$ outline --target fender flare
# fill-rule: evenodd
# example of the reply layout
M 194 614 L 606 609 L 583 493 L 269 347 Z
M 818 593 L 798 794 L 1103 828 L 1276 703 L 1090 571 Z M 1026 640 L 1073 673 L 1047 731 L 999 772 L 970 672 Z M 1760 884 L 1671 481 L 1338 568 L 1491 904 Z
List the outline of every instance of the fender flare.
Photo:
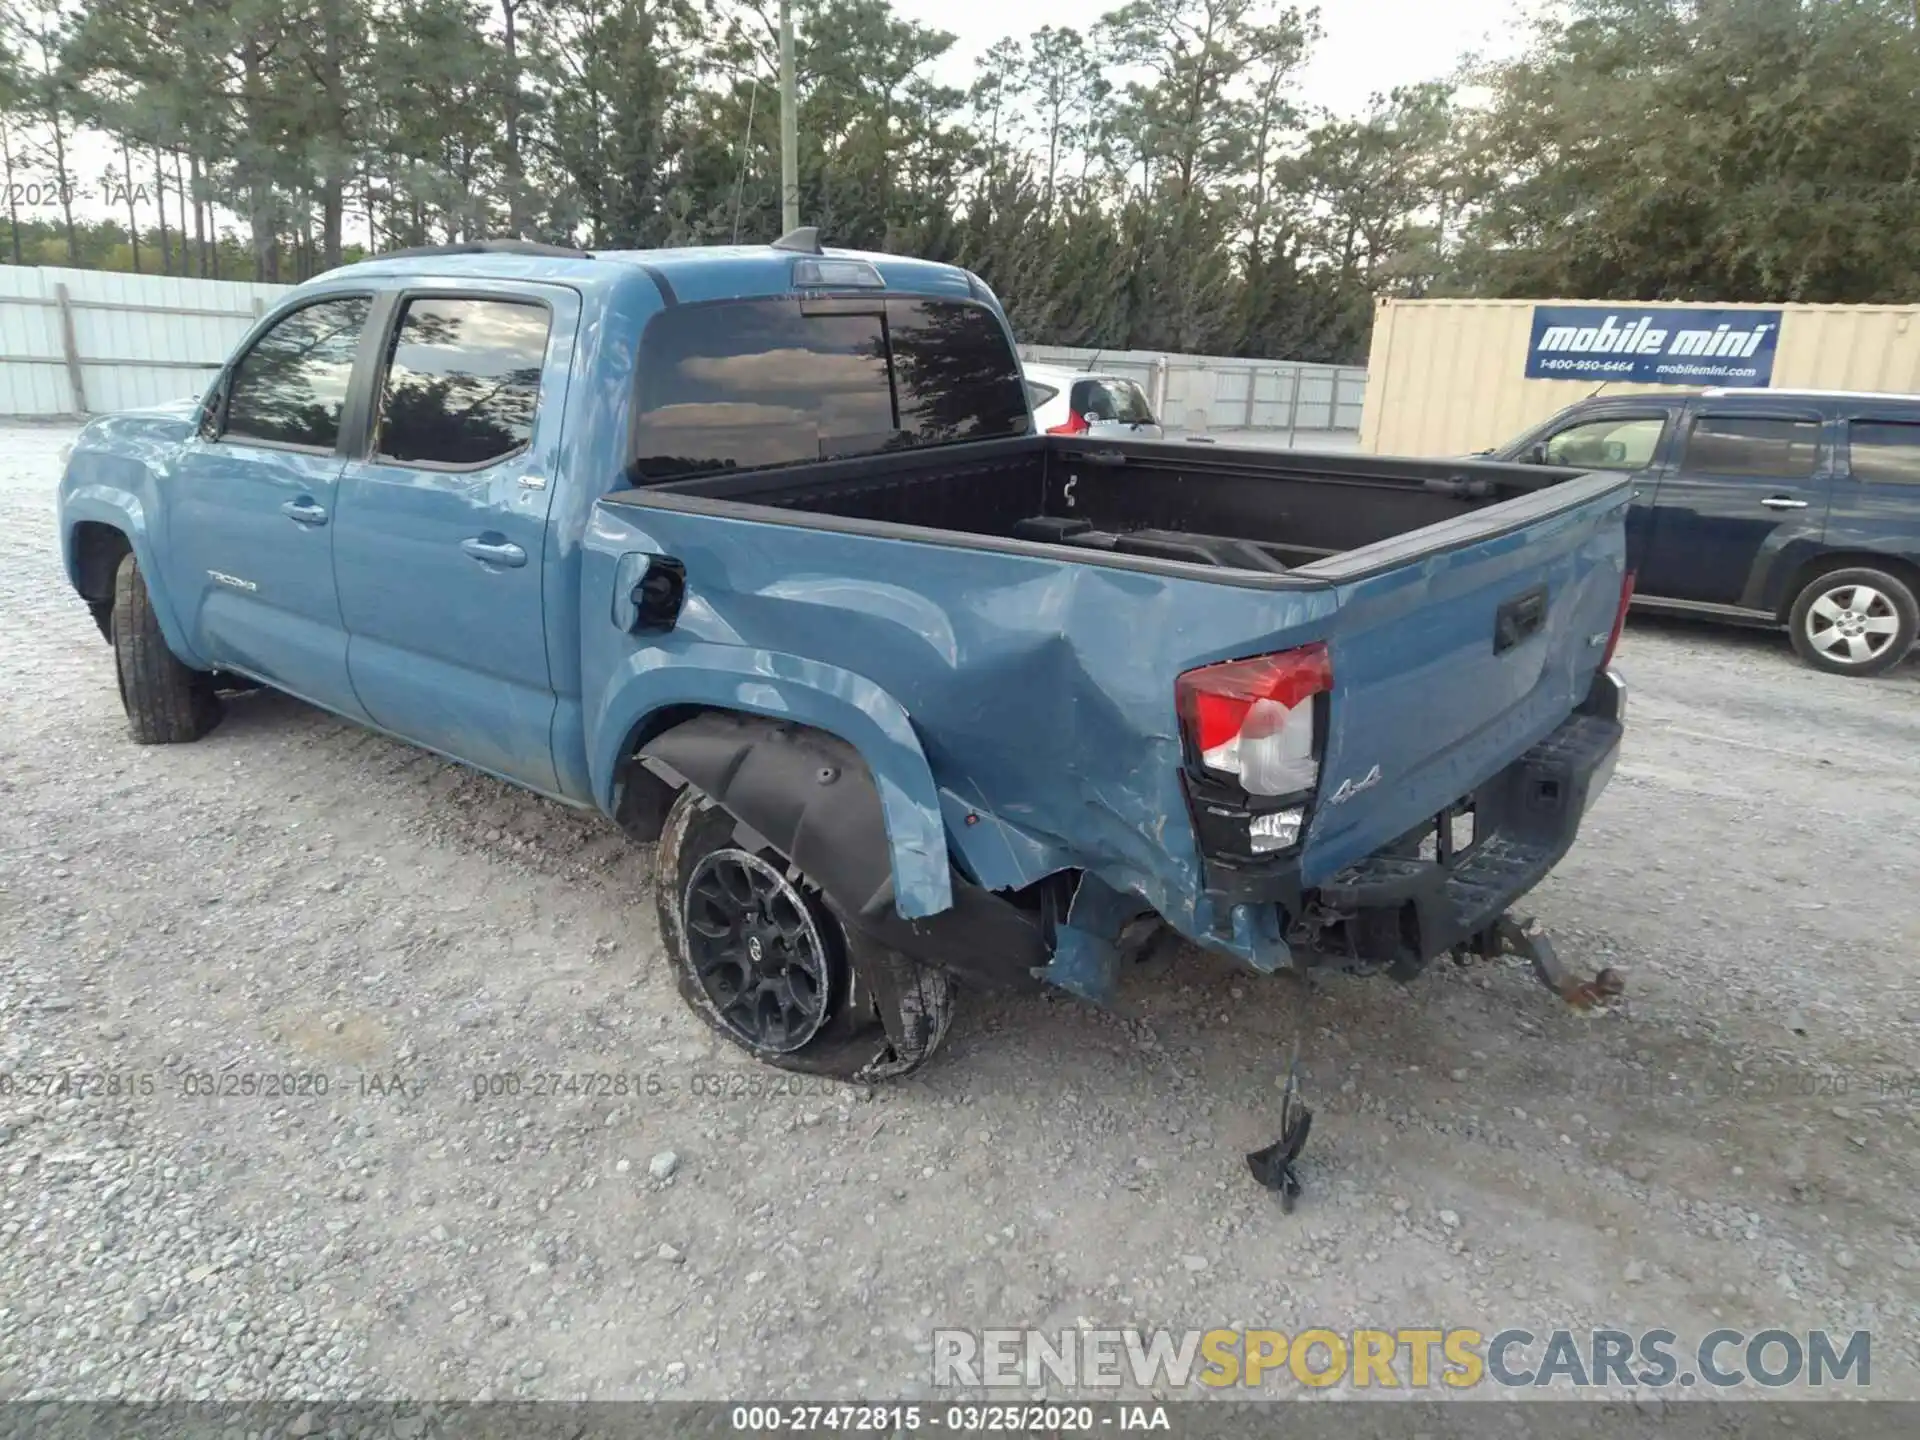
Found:
M 195 670 L 209 668 L 189 643 L 154 555 L 142 502 L 138 496 L 116 487 L 89 485 L 77 487 L 64 497 L 60 516 L 62 560 L 70 585 L 79 591 L 75 545 L 78 524 L 96 522 L 118 531 L 126 538 L 140 568 L 157 622 L 170 651 Z
M 614 814 L 617 786 L 627 761 L 656 737 L 651 732 L 664 716 L 681 722 L 690 710 L 731 712 L 822 731 L 852 747 L 877 798 L 890 862 L 892 907 L 908 920 L 939 914 L 953 906 L 953 887 L 942 810 L 932 772 L 907 713 L 897 700 L 866 678 L 841 668 L 778 652 L 694 642 L 674 649 L 646 648 L 629 653 L 611 676 L 597 711 L 588 765 L 594 795 L 603 812 Z M 656 757 L 718 799 L 714 787 L 663 753 Z M 775 834 L 746 816 L 737 817 L 775 840 Z M 853 909 L 862 908 L 871 897 L 863 895 Z

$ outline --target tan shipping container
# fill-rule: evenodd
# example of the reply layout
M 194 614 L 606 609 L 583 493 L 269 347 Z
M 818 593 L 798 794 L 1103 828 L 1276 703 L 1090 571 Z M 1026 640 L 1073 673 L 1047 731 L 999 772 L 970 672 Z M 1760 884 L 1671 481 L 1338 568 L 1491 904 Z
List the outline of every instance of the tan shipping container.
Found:
M 1589 396 L 1699 389 L 1627 383 L 1530 379 L 1524 373 L 1535 305 L 1585 305 L 1606 308 L 1754 309 L 1783 311 L 1772 378 L 1772 387 L 1920 393 L 1920 306 L 1733 305 L 1702 301 L 1673 305 L 1634 301 L 1598 302 L 1572 300 L 1383 300 L 1376 304 L 1360 443 L 1366 452 L 1418 456 L 1458 455 L 1498 446 L 1569 404 Z

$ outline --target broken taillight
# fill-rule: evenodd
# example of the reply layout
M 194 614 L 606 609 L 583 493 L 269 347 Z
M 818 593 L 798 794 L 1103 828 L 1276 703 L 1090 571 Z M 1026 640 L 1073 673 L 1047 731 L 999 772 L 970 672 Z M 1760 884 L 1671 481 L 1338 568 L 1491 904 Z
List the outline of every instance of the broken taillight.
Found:
M 1294 795 L 1312 790 L 1318 778 L 1318 737 L 1325 731 L 1316 714 L 1332 684 L 1331 663 L 1325 645 L 1317 643 L 1285 652 L 1205 666 L 1183 673 L 1176 679 L 1176 704 L 1191 755 L 1207 772 L 1236 781 L 1249 794 L 1268 796 Z
M 1603 671 L 1609 667 L 1622 634 L 1635 588 L 1636 572 L 1630 569 L 1624 574 L 1618 607 L 1600 666 Z

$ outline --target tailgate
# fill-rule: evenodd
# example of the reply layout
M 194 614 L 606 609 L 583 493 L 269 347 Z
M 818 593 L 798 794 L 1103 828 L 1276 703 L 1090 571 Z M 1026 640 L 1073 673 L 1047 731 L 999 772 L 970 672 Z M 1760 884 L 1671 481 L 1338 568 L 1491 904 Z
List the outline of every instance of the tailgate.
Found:
M 1612 631 L 1624 570 L 1623 513 L 1631 491 L 1626 477 L 1588 474 L 1465 516 L 1298 570 L 1335 583 L 1340 602 L 1326 634 L 1334 679 L 1317 801 L 1302 856 L 1302 880 L 1309 885 L 1392 842 L 1473 790 L 1554 730 L 1584 698 Z

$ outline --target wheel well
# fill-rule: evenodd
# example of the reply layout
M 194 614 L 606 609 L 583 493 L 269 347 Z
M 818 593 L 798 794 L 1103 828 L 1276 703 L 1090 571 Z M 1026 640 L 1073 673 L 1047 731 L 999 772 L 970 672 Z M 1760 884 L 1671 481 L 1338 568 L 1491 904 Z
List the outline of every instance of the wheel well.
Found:
M 131 545 L 124 533 L 112 526 L 100 522 L 84 521 L 75 526 L 73 543 L 74 569 L 77 589 L 85 599 L 111 604 L 116 574 L 122 557 L 130 551 Z
M 1777 608 L 1777 618 L 1783 623 L 1787 621 L 1795 603 L 1806 586 L 1822 575 L 1851 568 L 1872 568 L 1891 574 L 1902 581 L 1920 599 L 1920 567 L 1903 558 L 1862 551 L 1828 551 L 1812 557 L 1798 568 L 1784 589 Z
M 651 712 L 635 725 L 627 737 L 620 753 L 622 767 L 637 760 L 643 747 L 659 735 L 698 715 L 723 708 L 714 706 L 695 704 L 679 704 L 666 706 Z
M 100 522 L 82 521 L 75 526 L 73 541 L 73 572 L 77 591 L 86 602 L 103 637 L 111 642 L 111 620 L 117 571 L 123 558 L 132 548 L 127 536 L 115 527 Z
M 652 739 L 707 710 L 698 705 L 674 705 L 651 713 L 632 729 L 621 752 L 621 758 L 614 779 L 613 817 L 623 830 L 641 843 L 651 843 L 659 838 L 665 819 L 679 788 L 643 764 L 641 750 Z

